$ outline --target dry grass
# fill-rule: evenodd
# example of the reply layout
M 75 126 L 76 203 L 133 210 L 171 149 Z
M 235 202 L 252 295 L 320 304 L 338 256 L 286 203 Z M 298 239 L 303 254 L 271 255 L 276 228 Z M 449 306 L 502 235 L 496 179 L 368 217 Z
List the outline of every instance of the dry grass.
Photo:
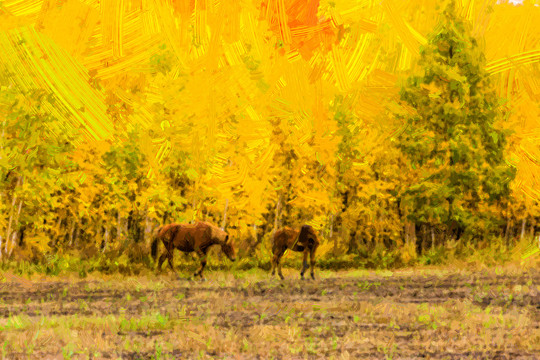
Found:
M 483 358 L 532 359 L 540 357 L 540 272 L 534 268 L 525 269 L 510 265 L 503 268 L 437 268 L 407 269 L 393 272 L 379 271 L 319 272 L 317 281 L 299 281 L 297 270 L 285 269 L 286 280 L 279 281 L 260 271 L 234 273 L 209 272 L 207 282 L 190 282 L 175 278 L 172 274 L 125 277 L 91 275 L 83 281 L 74 277 L 51 278 L 40 276 L 25 281 L 7 274 L 0 285 L 0 357 L 7 359 L 153 359 L 199 358 L 204 359 L 410 359 L 423 358 L 444 359 Z

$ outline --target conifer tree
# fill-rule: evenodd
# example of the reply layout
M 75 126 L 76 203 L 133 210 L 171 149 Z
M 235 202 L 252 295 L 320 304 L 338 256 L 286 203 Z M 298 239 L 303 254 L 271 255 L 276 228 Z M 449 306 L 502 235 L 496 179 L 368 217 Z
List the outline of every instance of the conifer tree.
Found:
M 504 155 L 507 133 L 496 126 L 497 121 L 501 119 L 500 103 L 485 68 L 485 58 L 481 47 L 473 36 L 468 23 L 458 17 L 452 0 L 441 14 L 441 21 L 428 38 L 428 42 L 421 50 L 419 63 L 420 73 L 408 78 L 400 93 L 404 105 L 412 110 L 405 118 L 406 122 L 405 130 L 397 139 L 397 146 L 407 157 L 413 170 L 417 172 L 418 182 L 405 189 L 404 200 L 409 209 L 409 218 L 425 230 L 430 226 L 436 226 L 449 236 L 472 238 L 483 237 L 496 230 L 501 224 L 501 214 L 493 206 L 504 204 L 510 193 L 509 184 L 515 175 L 515 170 L 505 164 Z

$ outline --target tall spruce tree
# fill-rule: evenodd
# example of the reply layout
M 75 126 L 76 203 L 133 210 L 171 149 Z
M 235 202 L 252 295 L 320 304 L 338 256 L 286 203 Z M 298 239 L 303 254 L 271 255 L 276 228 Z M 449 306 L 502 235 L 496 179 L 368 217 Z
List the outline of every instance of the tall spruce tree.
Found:
M 419 63 L 420 73 L 408 78 L 400 93 L 404 105 L 413 111 L 404 117 L 406 124 L 404 132 L 396 139 L 397 147 L 405 154 L 418 177 L 418 182 L 406 188 L 402 197 L 408 209 L 409 217 L 425 235 L 430 226 L 432 238 L 434 227 L 440 229 L 447 237 L 473 239 L 487 236 L 494 233 L 502 225 L 501 208 L 510 195 L 509 183 L 515 177 L 515 170 L 505 163 L 503 152 L 508 133 L 495 126 L 501 116 L 500 103 L 485 68 L 485 57 L 477 41 L 471 34 L 469 24 L 457 16 L 453 0 L 442 13 L 440 22 L 428 38 L 428 42 L 421 50 Z

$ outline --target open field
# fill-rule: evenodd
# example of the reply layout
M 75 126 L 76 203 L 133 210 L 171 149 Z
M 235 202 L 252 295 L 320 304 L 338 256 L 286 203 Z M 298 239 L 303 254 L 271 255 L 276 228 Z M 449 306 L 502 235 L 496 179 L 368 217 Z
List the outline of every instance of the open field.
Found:
M 0 276 L 0 357 L 4 359 L 165 359 L 188 358 L 251 359 L 468 359 L 540 359 L 540 270 L 534 269 L 524 270 L 515 265 L 502 268 L 463 270 L 449 268 L 411 269 L 392 272 L 378 271 L 317 272 L 317 281 L 299 281 L 297 270 L 284 269 L 285 281 L 274 280 L 261 271 L 230 273 L 208 271 L 206 282 L 179 280 L 171 274 L 125 277 L 92 275 L 84 279 L 61 277 L 34 277 L 30 280 L 7 273 Z

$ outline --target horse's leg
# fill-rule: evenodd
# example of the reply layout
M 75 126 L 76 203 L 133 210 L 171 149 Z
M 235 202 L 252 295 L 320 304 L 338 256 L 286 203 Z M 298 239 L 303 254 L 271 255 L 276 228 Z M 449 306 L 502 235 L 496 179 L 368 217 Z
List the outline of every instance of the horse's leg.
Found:
M 173 267 L 174 252 L 174 248 L 167 251 L 167 256 L 169 264 L 169 266 L 173 272 L 175 272 L 174 265 Z
M 311 276 L 314 281 L 315 279 L 314 274 L 315 256 L 315 252 L 317 248 L 315 245 L 314 247 L 310 249 L 310 258 L 311 272 Z
M 206 257 L 206 252 L 204 251 L 198 250 L 197 253 L 200 258 L 201 264 L 199 269 L 195 272 L 194 276 L 200 276 L 202 280 L 203 278 L 203 277 L 202 273 L 205 267 L 207 262 Z
M 273 276 L 275 275 L 276 265 L 278 261 L 278 257 L 279 251 L 276 247 L 273 247 L 273 255 L 271 263 L 271 275 Z
M 276 263 L 278 270 L 278 274 L 283 281 L 284 277 L 282 273 L 281 262 L 281 258 L 283 255 L 286 249 L 285 247 L 285 250 L 281 250 L 281 248 L 277 254 Z
M 167 257 L 167 253 L 163 253 L 160 257 L 158 263 L 158 269 L 157 267 L 158 272 L 161 272 L 162 270 L 162 265 L 165 260 Z
M 301 278 L 303 281 L 304 277 L 304 274 L 308 267 L 308 260 L 307 262 L 308 256 L 308 249 L 306 248 L 303 252 L 303 264 L 301 272 Z

